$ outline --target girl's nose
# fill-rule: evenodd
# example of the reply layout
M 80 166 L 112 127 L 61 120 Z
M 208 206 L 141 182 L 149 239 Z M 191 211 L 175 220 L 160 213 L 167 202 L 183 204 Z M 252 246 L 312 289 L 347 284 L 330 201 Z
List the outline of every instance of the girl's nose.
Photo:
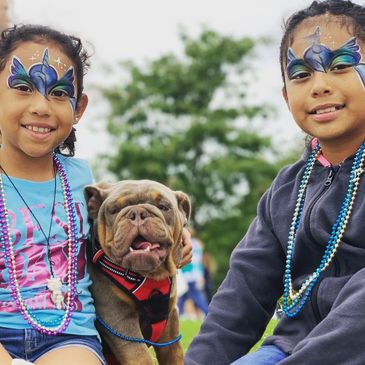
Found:
M 31 114 L 44 117 L 45 116 L 49 116 L 51 112 L 50 109 L 50 101 L 44 96 L 40 93 L 38 92 L 34 92 L 33 95 L 31 102 L 30 110 Z
M 313 81 L 311 93 L 312 97 L 316 98 L 322 96 L 331 95 L 333 91 L 331 84 L 330 84 L 328 75 L 324 72 L 314 72 L 313 75 Z

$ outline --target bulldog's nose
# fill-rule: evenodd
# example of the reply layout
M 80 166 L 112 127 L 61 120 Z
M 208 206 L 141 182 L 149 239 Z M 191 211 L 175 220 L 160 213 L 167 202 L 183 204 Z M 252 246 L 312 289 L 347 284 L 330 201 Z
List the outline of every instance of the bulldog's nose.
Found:
M 140 225 L 144 223 L 146 218 L 150 217 L 149 216 L 148 212 L 144 209 L 139 207 L 135 207 L 131 209 L 128 214 L 128 218 L 131 222 L 132 224 L 136 225 Z

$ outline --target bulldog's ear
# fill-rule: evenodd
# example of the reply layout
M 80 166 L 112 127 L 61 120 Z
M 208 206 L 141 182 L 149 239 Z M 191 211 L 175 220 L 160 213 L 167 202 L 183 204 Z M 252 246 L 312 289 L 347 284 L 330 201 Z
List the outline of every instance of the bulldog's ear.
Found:
M 183 211 L 187 220 L 190 218 L 191 208 L 191 204 L 190 199 L 187 194 L 181 191 L 175 191 L 175 194 L 177 199 L 178 205 L 180 210 Z
M 91 218 L 96 220 L 101 205 L 107 195 L 108 189 L 114 184 L 108 183 L 103 183 L 105 182 L 86 186 L 84 189 L 84 193 L 87 204 L 88 211 L 90 219 Z

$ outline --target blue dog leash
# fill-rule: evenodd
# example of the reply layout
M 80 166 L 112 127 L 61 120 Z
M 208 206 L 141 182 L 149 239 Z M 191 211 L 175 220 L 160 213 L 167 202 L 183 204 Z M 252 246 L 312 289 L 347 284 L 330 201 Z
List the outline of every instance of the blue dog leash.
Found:
M 104 328 L 117 337 L 124 340 L 132 342 L 143 343 L 156 347 L 166 347 L 171 345 L 179 341 L 182 337 L 180 333 L 177 337 L 170 341 L 161 343 L 158 343 L 144 339 L 140 338 L 136 338 L 123 335 L 116 331 L 112 328 L 104 321 L 98 316 L 96 318 L 98 321 Z

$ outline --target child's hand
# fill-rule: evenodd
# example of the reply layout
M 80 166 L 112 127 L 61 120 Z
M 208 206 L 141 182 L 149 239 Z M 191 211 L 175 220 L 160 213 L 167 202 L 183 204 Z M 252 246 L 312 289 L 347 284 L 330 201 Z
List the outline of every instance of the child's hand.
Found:
M 183 254 L 182 260 L 180 263 L 179 267 L 180 269 L 183 265 L 184 266 L 192 261 L 192 250 L 191 235 L 189 231 L 185 228 L 183 228 L 182 234 Z

